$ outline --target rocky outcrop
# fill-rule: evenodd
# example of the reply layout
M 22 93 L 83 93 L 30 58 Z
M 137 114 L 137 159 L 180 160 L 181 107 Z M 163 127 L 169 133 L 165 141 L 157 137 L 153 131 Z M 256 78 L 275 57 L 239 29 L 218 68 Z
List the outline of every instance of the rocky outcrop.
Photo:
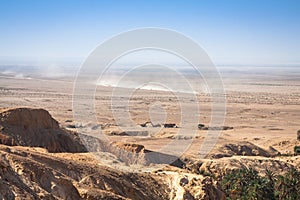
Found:
M 198 129 L 201 130 L 229 130 L 233 129 L 233 127 L 227 126 L 213 127 L 206 126 L 203 124 L 198 124 Z
M 174 123 L 167 123 L 163 124 L 164 128 L 177 128 L 177 125 Z
M 143 145 L 136 144 L 132 143 L 125 143 L 117 142 L 113 142 L 111 145 L 128 152 L 139 153 L 145 153 L 145 151 L 147 151 Z
M 52 117 L 49 113 L 49 112 L 43 109 L 20 108 L 19 108 L 15 108 L 17 109 L 12 109 L 4 111 L 5 112 L 0 113 L 1 122 L 2 122 L 7 125 L 18 127 L 22 127 L 25 129 L 35 129 L 39 128 L 48 129 L 56 129 L 60 128 L 58 122 L 54 119 Z
M 187 164 L 187 168 L 194 173 L 201 174 L 210 177 L 214 177 L 215 180 L 219 180 L 227 173 L 229 173 L 235 170 L 246 168 L 248 169 L 251 168 L 256 170 L 263 174 L 266 173 L 266 170 L 269 170 L 277 174 L 286 172 L 290 168 L 297 164 L 293 161 L 289 161 L 288 158 L 286 159 L 279 158 L 275 159 L 276 158 L 271 158 L 252 156 L 242 157 L 244 156 L 234 156 L 232 157 L 226 157 L 218 159 L 206 159 L 202 160 L 194 161 L 189 164 Z
M 20 199 L 114 199 L 131 199 L 135 200 L 142 199 L 150 200 L 155 199 L 168 199 L 169 193 L 168 186 L 160 176 L 148 173 L 127 173 L 103 166 L 99 165 L 99 161 L 86 154 L 80 154 L 78 155 L 69 153 L 54 155 L 36 149 L 25 147 L 9 147 L 4 145 L 0 145 L 0 199 L 14 199 L 17 197 Z
M 266 150 L 259 147 L 249 142 L 241 142 L 237 144 L 233 143 L 225 144 L 219 147 L 214 149 L 207 157 L 210 158 L 216 158 L 229 157 L 238 155 L 243 156 L 261 156 L 268 157 L 273 156 L 278 154 L 275 149 Z
M 176 167 L 183 168 L 184 167 L 184 163 L 177 157 L 176 156 L 162 153 L 148 150 L 142 145 L 130 143 L 116 142 L 112 142 L 114 143 L 111 143 L 109 148 L 107 148 L 109 152 L 115 155 L 120 159 L 127 164 L 137 164 L 141 165 L 148 166 L 152 164 L 169 164 Z
M 50 152 L 85 152 L 86 150 L 84 146 L 80 141 L 79 137 L 74 133 L 70 131 L 60 128 L 58 122 L 50 115 L 48 111 L 41 109 L 19 108 L 6 110 L 0 113 L 0 143 L 7 145 L 15 145 L 35 147 L 41 147 L 45 148 Z
M 174 167 L 158 172 L 146 172 L 132 173 L 118 170 L 114 168 L 110 168 L 103 165 L 89 153 L 85 154 L 76 154 L 66 153 L 57 155 L 48 153 L 39 149 L 24 147 L 9 147 L 4 145 L 0 145 L 0 199 L 16 199 L 17 197 L 21 199 L 127 199 L 138 200 L 143 199 L 147 200 L 158 199 L 224 199 L 224 195 L 214 180 L 209 177 L 184 171 L 175 171 L 180 169 Z
M 201 199 L 209 200 L 213 199 L 224 200 L 226 199 L 225 194 L 221 191 L 220 187 L 211 177 L 183 172 L 166 171 L 167 177 L 166 175 L 165 179 L 169 179 L 169 186 L 171 190 L 170 192 L 169 199 L 172 200 L 182 199 L 189 200 L 203 200 Z M 162 171 L 160 175 L 164 176 Z
M 122 164 L 129 165 L 135 165 L 148 166 L 152 164 L 168 164 L 182 168 L 184 166 L 184 162 L 176 156 L 158 152 L 148 150 L 142 145 L 133 143 L 121 142 L 115 142 L 105 141 L 95 137 L 83 134 L 79 134 L 81 140 L 85 145 L 89 152 L 100 153 L 98 152 L 114 155 L 112 156 L 118 158 L 118 162 L 122 162 Z M 110 160 L 115 163 L 115 160 Z
M 180 158 L 170 155 L 148 150 L 143 145 L 124 142 L 115 142 L 103 141 L 91 135 L 77 134 L 60 127 L 58 123 L 46 110 L 38 109 L 19 108 L 0 112 L 0 199 L 127 199 L 137 200 L 142 199 L 168 199 L 172 200 L 179 199 L 226 199 L 218 183 L 225 174 L 241 168 L 253 168 L 262 173 L 267 169 L 277 173 L 283 172 L 294 166 L 299 166 L 299 157 L 274 157 L 272 153 L 277 153 L 276 149 L 265 150 L 249 142 L 231 143 L 220 146 L 208 155 L 208 159 L 198 159 L 188 156 Z M 127 168 L 137 166 L 137 171 L 127 171 Z M 165 166 L 157 171 L 153 170 L 154 166 Z M 143 165 L 150 166 L 146 170 Z M 112 163 L 118 165 L 113 167 Z

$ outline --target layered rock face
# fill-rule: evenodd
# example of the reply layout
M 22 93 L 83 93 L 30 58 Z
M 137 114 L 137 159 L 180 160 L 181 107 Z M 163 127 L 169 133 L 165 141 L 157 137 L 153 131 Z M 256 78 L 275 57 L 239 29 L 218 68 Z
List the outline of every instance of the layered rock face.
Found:
M 17 109 L 13 109 L 7 110 L 5 111 L 0 114 L 1 118 L 1 122 L 11 126 L 22 127 L 26 130 L 26 129 L 30 128 L 31 129 L 36 129 L 40 128 L 45 129 L 58 129 L 59 127 L 59 123 L 54 119 L 52 117 L 49 113 L 49 112 L 43 109 L 20 108 L 15 108 Z
M 13 147 L 8 147 L 4 145 L 0 145 L 0 199 L 10 200 L 17 199 L 66 199 L 70 200 L 89 199 L 144 199 L 148 200 L 155 199 L 168 199 L 168 185 L 163 180 L 163 178 L 156 175 L 141 173 L 125 173 L 114 169 L 99 165 L 99 162 L 90 155 L 85 153 L 83 154 L 78 153 L 50 154 L 39 148 L 32 148 L 15 146 Z
M 75 133 L 60 127 L 58 122 L 52 118 L 48 111 L 41 109 L 19 108 L 0 111 L 0 199 L 51 199 L 128 199 L 137 200 L 168 199 L 172 200 L 185 199 L 227 199 L 221 188 L 219 182 L 225 174 L 243 168 L 253 168 L 263 174 L 267 169 L 277 173 L 283 173 L 290 168 L 299 168 L 300 156 L 278 156 L 276 150 L 265 150 L 249 142 L 229 143 L 216 148 L 204 159 L 199 159 L 190 156 L 178 158 L 174 156 L 148 150 L 143 145 L 123 142 L 106 142 L 92 136 Z M 127 171 L 123 169 L 134 166 L 138 166 L 138 171 Z M 160 166 L 159 170 L 153 166 Z M 113 167 L 114 163 L 118 167 Z
M 41 109 L 19 108 L 2 111 L 0 115 L 0 199 L 106 199 L 131 199 L 135 200 L 142 199 L 210 199 L 215 191 L 220 200 L 225 196 L 212 181 L 201 175 L 191 174 L 187 172 L 175 172 L 181 168 L 173 167 L 175 171 L 171 170 L 156 172 L 147 171 L 131 172 L 109 167 L 101 162 L 101 156 L 114 158 L 113 162 L 121 162 L 125 165 L 132 164 L 152 164 L 176 160 L 172 156 L 149 151 L 142 145 L 117 142 L 107 144 L 96 138 L 72 132 L 60 127 L 58 122 L 52 118 L 48 111 Z M 87 148 L 95 152 L 87 152 L 83 144 L 92 146 Z M 94 153 L 98 154 L 98 158 Z
M 50 152 L 85 152 L 86 150 L 84 146 L 80 141 L 78 136 L 74 133 L 59 127 L 59 123 L 50 115 L 48 111 L 41 109 L 19 108 L 6 110 L 0 113 L 0 144 L 10 145 L 14 146 L 15 145 L 35 147 L 41 147 L 45 148 Z

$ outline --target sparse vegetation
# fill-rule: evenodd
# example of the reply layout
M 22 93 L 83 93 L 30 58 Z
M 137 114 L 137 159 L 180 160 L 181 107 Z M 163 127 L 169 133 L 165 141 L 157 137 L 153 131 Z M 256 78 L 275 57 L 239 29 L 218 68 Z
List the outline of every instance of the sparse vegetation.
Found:
M 287 172 L 283 175 L 275 175 L 272 171 L 267 170 L 266 175 L 262 176 L 255 169 L 249 168 L 251 169 L 241 169 L 225 175 L 221 182 L 221 186 L 227 197 L 227 199 L 254 200 L 266 199 L 273 200 L 296 200 L 300 198 L 300 172 L 293 168 L 292 168 Z
M 300 146 L 295 146 L 294 149 L 294 154 L 296 155 L 300 155 Z

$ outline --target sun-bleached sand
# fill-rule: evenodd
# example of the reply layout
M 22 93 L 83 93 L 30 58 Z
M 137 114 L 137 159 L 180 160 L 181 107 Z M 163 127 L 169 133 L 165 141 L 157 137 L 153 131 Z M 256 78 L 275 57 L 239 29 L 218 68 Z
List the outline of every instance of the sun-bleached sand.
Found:
M 188 94 L 180 103 L 174 93 L 166 91 L 138 89 L 131 94 L 129 104 L 129 115 L 133 123 L 139 127 L 139 131 L 126 131 L 116 121 L 112 109 L 124 109 L 124 105 L 112 104 L 113 87 L 97 85 L 95 95 L 95 110 L 97 118 L 97 124 L 86 121 L 78 121 L 76 117 L 72 106 L 74 77 L 62 78 L 17 78 L 2 74 L 0 78 L 0 111 L 4 113 L 11 108 L 41 108 L 47 110 L 58 122 L 63 131 L 67 130 L 74 134 L 81 130 L 91 130 L 104 133 L 108 139 L 106 146 L 109 152 L 88 153 L 81 151 L 74 153 L 64 150 L 62 141 L 56 144 L 40 142 L 45 146 L 39 146 L 32 142 L 34 138 L 27 140 L 25 147 L 0 145 L 1 154 L 5 157 L 2 164 L 7 171 L 5 173 L 9 180 L 18 177 L 25 180 L 31 172 L 35 174 L 47 166 L 45 174 L 50 181 L 35 175 L 32 186 L 34 192 L 41 191 L 39 195 L 53 195 L 59 198 L 66 196 L 74 198 L 126 198 L 137 199 L 141 198 L 150 199 L 156 198 L 169 199 L 184 198 L 187 194 L 196 199 L 211 198 L 225 199 L 224 194 L 207 174 L 213 174 L 213 177 L 221 177 L 228 171 L 246 166 L 255 168 L 264 174 L 265 169 L 270 168 L 280 173 L 285 171 L 291 166 L 299 168 L 298 156 L 294 156 L 294 146 L 299 145 L 296 134 L 300 126 L 299 100 L 300 96 L 300 82 L 297 78 L 297 72 L 284 74 L 259 72 L 255 74 L 238 72 L 232 74 L 221 70 L 226 96 L 226 110 L 225 121 L 220 131 L 221 134 L 211 152 L 203 158 L 199 155 L 200 148 L 207 135 L 211 118 L 211 99 L 208 93 L 197 93 L 198 102 L 190 101 Z M 160 152 L 161 148 L 176 140 L 183 142 L 191 141 L 191 145 L 184 151 L 180 160 L 174 164 L 168 165 L 164 163 L 152 163 L 151 157 L 147 157 L 147 152 L 153 152 L 169 160 L 170 155 Z M 194 108 L 193 105 L 199 103 L 200 113 L 195 117 L 199 122 L 188 125 L 191 131 L 196 133 L 180 136 L 176 135 L 182 128 L 181 114 Z M 25 192 L 18 192 L 21 196 L 29 198 L 31 193 L 25 186 L 18 182 L 16 188 L 23 188 Z M 4 117 L 1 132 L 12 130 L 22 130 L 6 124 Z M 128 184 L 134 183 L 133 179 L 139 183 L 130 190 Z M 138 193 L 146 188 L 152 188 L 146 193 Z M 69 140 L 67 147 L 72 149 L 73 142 Z M 52 148 L 58 149 L 59 153 L 48 151 Z M 103 180 L 106 186 L 102 185 L 95 180 Z M 24 137 L 31 132 L 24 129 Z M 7 141 L 7 136 L 2 136 L 1 141 Z M 6 160 L 17 163 L 17 165 L 9 164 Z M 141 165 L 141 162 L 148 163 L 148 167 Z M 46 192 L 48 184 L 52 184 L 51 188 Z M 135 169 L 132 179 L 130 170 Z M 198 123 L 204 124 L 202 128 L 198 128 Z M 122 88 L 125 92 L 131 88 Z M 121 184 L 125 191 L 120 191 Z M 86 141 L 96 141 L 90 138 Z M 168 123 L 170 127 L 163 126 Z M 57 170 L 61 174 L 55 174 Z M 91 85 L 91 89 L 96 86 Z M 67 168 L 72 172 L 67 172 Z

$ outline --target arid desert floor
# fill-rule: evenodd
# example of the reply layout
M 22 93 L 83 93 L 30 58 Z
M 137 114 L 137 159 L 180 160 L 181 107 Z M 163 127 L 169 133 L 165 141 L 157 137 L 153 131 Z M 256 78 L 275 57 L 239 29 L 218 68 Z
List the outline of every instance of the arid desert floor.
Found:
M 36 198 L 55 199 L 190 199 L 225 199 L 224 195 L 217 184 L 211 177 L 207 178 L 203 171 L 218 177 L 228 170 L 244 166 L 253 167 L 263 172 L 267 167 L 279 173 L 290 166 L 299 167 L 299 157 L 294 155 L 294 146 L 300 145 L 297 139 L 297 132 L 300 128 L 300 78 L 299 71 L 270 70 L 255 72 L 248 70 L 246 74 L 241 70 L 236 70 L 230 71 L 220 71 L 226 94 L 226 112 L 224 125 L 225 129 L 220 131 L 220 136 L 211 152 L 203 158 L 199 153 L 201 146 L 207 135 L 208 130 L 198 130 L 198 123 L 189 124 L 191 132 L 196 133 L 192 136 L 177 138 L 177 132 L 182 128 L 181 113 L 193 109 L 193 105 L 198 102 L 191 101 L 188 97 L 181 102 L 177 101 L 176 97 L 172 92 L 142 89 L 134 91 L 131 95 L 129 105 L 129 114 L 132 120 L 140 129 L 131 135 L 116 122 L 111 107 L 118 109 L 115 102 L 112 106 L 112 97 L 113 87 L 97 85 L 95 92 L 95 110 L 97 118 L 97 123 L 79 121 L 74 115 L 73 98 L 74 77 L 62 78 L 18 78 L 3 74 L 0 78 L 0 111 L 4 113 L 11 109 L 18 108 L 45 109 L 58 122 L 61 129 L 76 135 L 78 131 L 90 128 L 95 132 L 102 132 L 108 140 L 105 145 L 116 147 L 134 154 L 125 155 L 113 149 L 108 156 L 101 151 L 88 153 L 80 150 L 73 152 L 66 150 L 51 152 L 46 144 L 34 145 L 29 140 L 22 145 L 21 138 L 17 146 L 6 144 L 0 145 L 2 160 L 1 185 L 8 191 L 2 194 L 2 198 L 12 199 L 19 195 L 19 199 L 32 199 Z M 152 163 L 146 158 L 147 151 L 160 153 L 160 149 L 175 140 L 184 142 L 191 141 L 191 145 L 184 151 L 180 159 L 181 164 Z M 206 127 L 210 125 L 212 104 L 209 94 L 201 93 L 197 95 L 200 112 L 195 118 Z M 165 121 L 157 121 L 158 127 L 154 128 L 149 113 L 152 109 L 152 116 L 160 110 L 155 110 L 155 104 L 165 111 Z M 2 118 L 3 135 L 6 129 L 11 131 L 11 125 Z M 150 168 L 140 166 L 139 159 L 146 160 Z M 135 172 L 126 170 L 131 166 L 139 166 Z M 177 127 L 163 127 L 165 123 L 176 124 Z M 41 181 L 42 174 L 46 174 Z M 188 109 L 182 112 L 181 108 Z

